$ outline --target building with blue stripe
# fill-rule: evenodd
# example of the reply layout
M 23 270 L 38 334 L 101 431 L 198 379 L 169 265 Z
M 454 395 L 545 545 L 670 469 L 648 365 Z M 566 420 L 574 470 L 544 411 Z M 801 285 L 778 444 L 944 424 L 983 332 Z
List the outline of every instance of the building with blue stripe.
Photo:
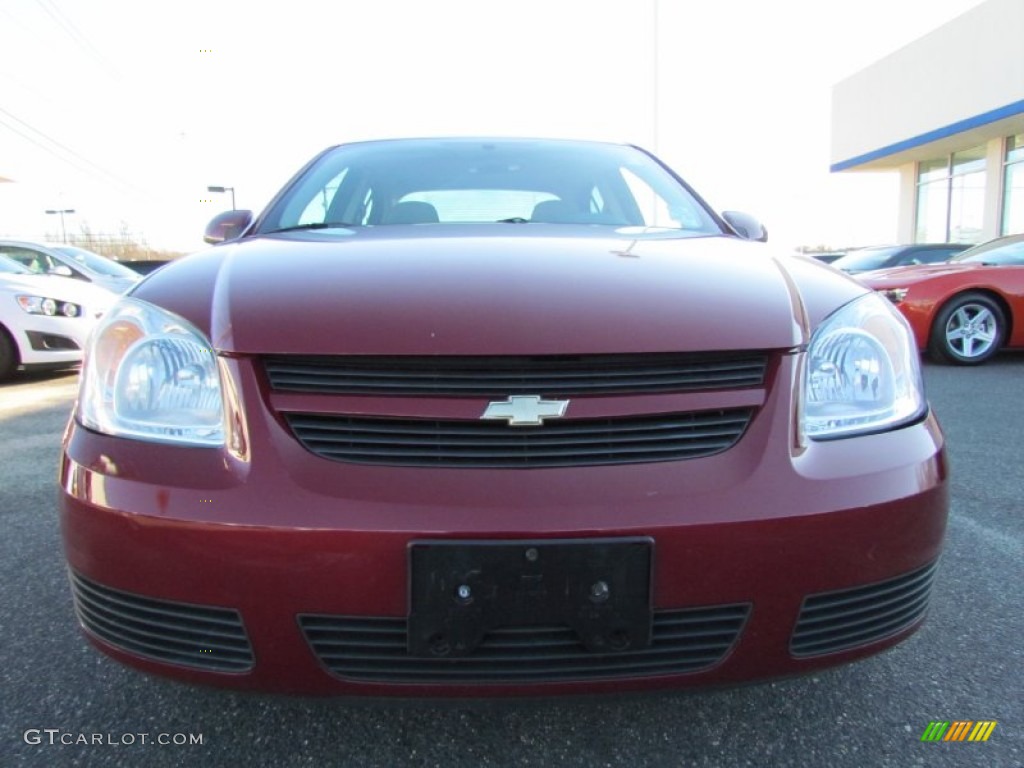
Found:
M 837 84 L 833 89 L 831 171 L 840 172 L 894 170 L 900 173 L 898 235 L 900 242 L 980 242 L 1000 235 L 1024 232 L 1024 0 L 987 0 L 956 19 Z

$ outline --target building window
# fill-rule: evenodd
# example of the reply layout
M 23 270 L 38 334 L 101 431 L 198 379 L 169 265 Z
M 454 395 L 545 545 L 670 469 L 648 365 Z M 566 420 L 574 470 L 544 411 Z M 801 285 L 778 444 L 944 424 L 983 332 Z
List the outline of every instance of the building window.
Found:
M 1024 233 L 1024 134 L 1019 134 L 1007 138 L 1006 145 L 1004 187 L 1001 234 L 1006 235 L 1011 234 Z
M 947 227 L 949 191 L 949 164 L 948 159 L 934 160 L 920 163 L 918 169 L 917 220 L 915 242 L 947 242 Z
M 974 243 L 982 240 L 984 214 L 986 174 L 985 145 L 980 145 L 942 158 L 918 163 L 915 242 L 955 242 Z

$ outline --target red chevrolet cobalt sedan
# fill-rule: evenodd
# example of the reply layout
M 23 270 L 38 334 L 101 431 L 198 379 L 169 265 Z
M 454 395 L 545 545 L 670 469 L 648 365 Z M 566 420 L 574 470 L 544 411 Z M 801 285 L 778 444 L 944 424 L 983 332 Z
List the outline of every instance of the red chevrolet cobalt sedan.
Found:
M 661 162 L 635 147 L 564 141 L 432 139 L 358 143 L 329 149 L 310 162 L 259 215 L 234 211 L 213 220 L 206 237 L 221 244 L 152 273 L 107 313 L 92 337 L 61 464 L 63 534 L 76 613 L 88 638 L 107 654 L 141 669 L 199 683 L 277 692 L 419 696 L 547 695 L 723 684 L 810 672 L 877 653 L 914 633 L 925 616 L 948 515 L 943 435 L 923 398 L 918 356 L 906 322 L 885 298 L 820 263 L 769 253 L 760 225 L 749 216 L 715 213 Z

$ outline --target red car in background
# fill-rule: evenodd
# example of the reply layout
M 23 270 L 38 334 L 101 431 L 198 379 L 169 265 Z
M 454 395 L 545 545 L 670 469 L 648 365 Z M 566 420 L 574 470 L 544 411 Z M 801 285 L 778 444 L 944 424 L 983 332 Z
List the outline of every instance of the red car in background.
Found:
M 269 691 L 410 696 L 550 695 L 709 685 L 812 672 L 882 651 L 908 637 L 924 621 L 942 547 L 948 504 L 944 438 L 924 397 L 917 352 L 903 317 L 880 295 L 824 264 L 770 252 L 753 218 L 714 212 L 665 165 L 637 147 L 582 142 L 496 139 L 424 139 L 357 143 L 328 149 L 298 174 L 260 216 L 233 210 L 212 221 L 206 237 L 224 242 L 153 272 L 107 313 L 91 340 L 61 462 L 61 520 L 76 614 L 90 640 L 123 663 L 190 681 Z
M 910 323 L 919 349 L 928 352 L 936 361 L 967 365 L 979 364 L 989 359 L 1002 348 L 1024 348 L 1024 233 L 996 239 L 962 252 L 945 264 L 909 266 L 877 271 L 857 277 L 866 285 L 880 292 L 896 305 Z

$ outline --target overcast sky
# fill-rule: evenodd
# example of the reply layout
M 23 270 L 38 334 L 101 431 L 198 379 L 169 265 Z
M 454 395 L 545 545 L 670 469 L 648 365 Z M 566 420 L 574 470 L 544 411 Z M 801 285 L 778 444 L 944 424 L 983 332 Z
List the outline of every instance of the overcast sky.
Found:
M 716 209 L 741 209 L 762 218 L 781 247 L 822 243 L 838 246 L 892 241 L 896 233 L 897 183 L 894 174 L 829 174 L 830 102 L 832 85 L 979 4 L 980 0 L 860 0 L 854 4 L 809 0 L 515 0 L 386 0 L 271 3 L 179 0 L 160 4 L 132 0 L 0 0 L 0 175 L 16 182 L 0 184 L 0 235 L 38 238 L 59 233 L 57 217 L 43 214 L 45 208 L 73 208 L 69 230 L 87 222 L 94 231 L 117 231 L 122 221 L 157 247 L 197 251 L 206 220 L 231 205 L 228 196 L 206 192 L 207 185 L 235 186 L 239 207 L 259 209 L 302 164 L 327 145 L 368 138 L 439 135 L 518 135 L 596 139 L 634 143 L 653 150 L 696 187 Z

